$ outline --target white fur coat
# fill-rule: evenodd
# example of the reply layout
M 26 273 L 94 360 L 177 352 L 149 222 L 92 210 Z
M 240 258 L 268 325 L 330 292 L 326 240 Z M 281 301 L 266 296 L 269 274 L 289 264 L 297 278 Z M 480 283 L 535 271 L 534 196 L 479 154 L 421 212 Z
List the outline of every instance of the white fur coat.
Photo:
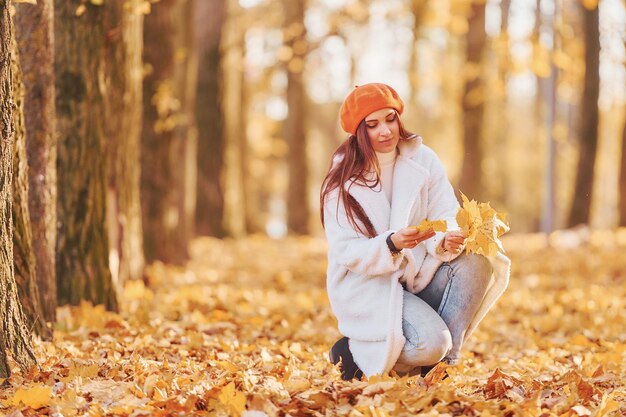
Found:
M 338 320 L 340 333 L 350 338 L 350 348 L 356 363 L 367 376 L 388 372 L 393 368 L 405 343 L 402 328 L 403 282 L 411 292 L 417 293 L 427 286 L 442 262 L 450 261 L 457 256 L 451 253 L 437 254 L 436 248 L 445 234 L 440 232 L 413 249 L 404 249 L 399 256 L 392 257 L 385 240 L 389 234 L 410 225 L 417 225 L 425 218 L 432 220 L 446 219 L 449 230 L 458 229 L 455 218 L 459 206 L 442 164 L 434 152 L 417 138 L 399 142 L 399 151 L 394 170 L 391 205 L 382 190 L 375 191 L 364 185 L 346 183 L 345 187 L 361 206 L 377 232 L 376 238 L 368 238 L 354 230 L 348 221 L 342 205 L 337 206 L 338 194 L 336 190 L 328 196 L 324 206 L 325 230 L 329 246 L 328 256 L 327 289 L 332 309 Z M 491 284 L 478 312 L 467 333 L 468 337 L 508 285 L 510 261 L 503 254 L 491 259 L 494 270 Z

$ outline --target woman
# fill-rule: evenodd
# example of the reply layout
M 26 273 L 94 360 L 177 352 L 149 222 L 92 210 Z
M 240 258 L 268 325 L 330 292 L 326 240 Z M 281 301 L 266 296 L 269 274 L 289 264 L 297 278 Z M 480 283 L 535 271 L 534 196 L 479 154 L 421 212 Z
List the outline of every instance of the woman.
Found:
M 330 356 L 332 363 L 339 363 L 343 379 L 384 373 L 394 369 L 400 374 L 415 373 L 442 360 L 455 365 L 464 342 L 504 290 L 508 282 L 510 261 L 502 255 L 489 260 L 483 256 L 463 253 L 465 239 L 458 230 L 455 217 L 459 206 L 440 160 L 421 138 L 405 130 L 400 120 L 405 105 L 394 89 L 385 84 L 373 83 L 356 87 L 345 100 L 340 111 L 341 126 L 350 135 L 334 154 L 332 165 L 323 183 L 320 198 L 322 220 L 328 241 L 328 265 L 327 288 L 332 309 L 338 319 L 339 329 L 344 336 L 331 349 Z M 418 231 L 414 226 L 425 220 L 446 220 L 449 232 Z

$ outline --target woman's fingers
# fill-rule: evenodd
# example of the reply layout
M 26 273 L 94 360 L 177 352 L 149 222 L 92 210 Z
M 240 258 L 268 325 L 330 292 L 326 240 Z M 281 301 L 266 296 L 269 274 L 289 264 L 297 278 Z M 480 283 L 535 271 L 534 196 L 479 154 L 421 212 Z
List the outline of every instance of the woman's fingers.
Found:
M 465 239 L 447 239 L 447 242 L 454 245 L 459 245 L 459 246 L 465 243 Z
M 419 243 L 432 237 L 436 234 L 432 229 L 425 231 L 419 232 L 416 228 L 412 227 L 408 227 L 400 230 L 397 234 L 400 235 L 402 243 L 406 248 L 412 248 L 416 247 Z
M 435 234 L 434 230 L 430 229 L 428 231 L 422 234 L 422 236 L 421 240 L 426 240 L 430 238 L 435 236 Z
M 466 240 L 463 236 L 458 234 L 455 234 L 448 237 L 447 235 L 445 244 L 446 248 L 446 249 L 452 252 L 457 253 L 463 250 L 464 245 L 466 241 Z
M 425 231 L 418 231 L 418 229 L 414 227 L 408 227 L 400 230 L 392 235 L 392 239 L 398 248 L 414 248 L 420 243 L 435 236 L 436 232 L 432 229 L 429 229 Z
M 464 246 L 466 242 L 466 238 L 459 232 L 454 231 L 452 232 L 448 232 L 445 237 L 444 243 L 443 245 L 445 250 L 455 253 L 458 253 L 463 250 Z

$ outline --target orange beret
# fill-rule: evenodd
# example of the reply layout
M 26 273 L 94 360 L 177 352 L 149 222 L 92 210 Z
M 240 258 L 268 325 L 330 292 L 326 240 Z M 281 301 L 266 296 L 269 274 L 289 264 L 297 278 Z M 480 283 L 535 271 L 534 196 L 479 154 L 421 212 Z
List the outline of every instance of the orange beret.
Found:
M 404 104 L 396 91 L 391 87 L 382 83 L 370 83 L 359 86 L 356 86 L 346 98 L 343 103 L 340 110 L 340 122 L 343 130 L 354 135 L 359 124 L 367 115 L 377 110 L 384 108 L 394 108 L 399 114 L 403 114 Z

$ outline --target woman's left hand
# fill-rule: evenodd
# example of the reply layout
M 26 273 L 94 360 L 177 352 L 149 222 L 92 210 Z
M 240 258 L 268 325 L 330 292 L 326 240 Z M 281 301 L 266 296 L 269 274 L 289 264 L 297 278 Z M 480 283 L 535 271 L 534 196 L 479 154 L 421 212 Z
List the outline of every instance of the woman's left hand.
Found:
M 454 253 L 458 253 L 463 250 L 465 245 L 466 239 L 460 232 L 455 231 L 451 231 L 446 233 L 444 237 L 442 245 L 445 250 Z

